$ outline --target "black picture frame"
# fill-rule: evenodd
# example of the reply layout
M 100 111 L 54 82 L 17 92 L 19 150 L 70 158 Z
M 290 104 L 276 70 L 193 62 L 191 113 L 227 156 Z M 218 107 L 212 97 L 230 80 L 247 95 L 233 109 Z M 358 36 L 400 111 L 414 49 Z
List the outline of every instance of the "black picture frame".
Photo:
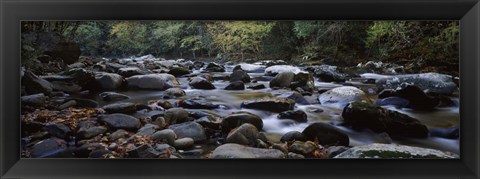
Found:
M 170 178 L 345 178 L 478 178 L 480 174 L 479 155 L 480 147 L 479 132 L 480 48 L 480 4 L 478 0 L 313 0 L 140 0 L 112 0 L 0 0 L 1 47 L 0 72 L 0 112 L 1 116 L 0 125 L 0 178 Z M 173 20 L 222 20 L 352 20 L 460 20 L 460 71 L 461 159 L 443 160 L 388 160 L 384 159 L 358 160 L 343 159 L 339 160 L 267 160 L 262 159 L 210 160 L 193 160 L 189 159 L 173 160 L 127 159 L 20 159 L 20 123 L 20 20 L 155 20 L 159 19 Z

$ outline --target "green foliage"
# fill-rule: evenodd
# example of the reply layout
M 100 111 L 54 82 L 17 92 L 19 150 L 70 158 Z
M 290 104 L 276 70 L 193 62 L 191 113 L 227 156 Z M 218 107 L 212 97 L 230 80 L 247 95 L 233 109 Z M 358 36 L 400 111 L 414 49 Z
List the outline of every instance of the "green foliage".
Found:
M 138 55 L 143 53 L 145 48 L 146 50 L 149 46 L 148 42 L 147 30 L 146 26 L 142 22 L 134 21 L 121 21 L 114 24 L 110 31 L 110 36 L 107 45 L 111 47 L 112 54 L 121 55 Z
M 83 54 L 92 55 L 101 55 L 101 51 L 102 47 L 105 43 L 105 41 L 100 40 L 104 36 L 108 34 L 100 28 L 101 24 L 102 23 L 94 22 L 88 22 L 78 26 L 78 28 L 76 31 L 76 35 L 73 36 L 72 40 L 76 42 L 81 45 L 81 50 Z M 66 32 L 64 35 L 67 36 Z

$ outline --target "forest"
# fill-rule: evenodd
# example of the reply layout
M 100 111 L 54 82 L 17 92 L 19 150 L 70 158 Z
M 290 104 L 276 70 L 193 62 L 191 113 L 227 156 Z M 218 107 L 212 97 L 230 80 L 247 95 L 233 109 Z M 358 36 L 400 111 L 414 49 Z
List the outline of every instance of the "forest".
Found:
M 54 32 L 60 34 L 68 40 L 76 42 L 80 45 L 83 56 L 121 57 L 150 54 L 163 57 L 224 59 L 245 61 L 274 60 L 296 61 L 307 60 L 338 59 L 347 63 L 373 59 L 384 61 L 412 60 L 416 59 L 449 62 L 458 62 L 459 36 L 459 26 L 457 21 L 32 21 L 22 23 L 22 35 L 31 32 Z M 24 38 L 24 42 L 28 45 L 28 38 Z

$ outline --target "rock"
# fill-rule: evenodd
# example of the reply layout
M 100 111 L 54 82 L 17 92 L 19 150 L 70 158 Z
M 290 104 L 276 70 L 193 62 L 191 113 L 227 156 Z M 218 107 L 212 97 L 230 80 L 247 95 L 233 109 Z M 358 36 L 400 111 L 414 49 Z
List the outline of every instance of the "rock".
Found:
M 337 70 L 337 66 L 323 65 L 315 67 L 313 71 L 315 76 L 319 78 L 321 81 L 328 82 L 345 82 L 345 79 L 346 75 L 342 73 L 341 73 Z
M 40 78 L 33 73 L 29 71 L 25 71 L 22 79 L 21 84 L 25 86 L 25 89 L 27 93 L 31 94 L 35 94 L 40 93 L 49 94 L 53 91 L 52 84 L 49 82 L 41 78 Z
M 137 75 L 144 75 L 149 73 L 148 71 L 140 69 L 141 68 L 135 67 L 127 67 L 123 68 L 119 68 L 117 72 L 120 75 L 127 78 L 128 77 L 134 76 Z
M 184 122 L 186 123 L 177 124 L 169 126 L 169 129 L 171 129 L 174 131 L 178 138 L 183 138 L 188 137 L 193 139 L 196 143 L 205 141 L 207 138 L 204 128 L 199 124 L 195 122 Z
M 113 153 L 109 150 L 105 149 L 98 149 L 100 150 L 96 150 L 91 152 L 90 153 L 88 157 L 89 158 L 106 158 L 106 155 Z
M 303 155 L 291 152 L 290 151 L 287 155 L 287 158 L 296 159 L 304 159 L 305 157 Z
M 214 158 L 285 158 L 285 154 L 281 151 L 276 149 L 265 149 L 249 147 L 244 146 L 237 144 L 229 143 L 231 144 L 225 144 L 218 147 L 213 151 L 211 157 Z
M 405 108 L 403 107 L 408 107 L 409 103 L 409 101 L 403 98 L 397 97 L 386 97 L 388 98 L 379 99 L 375 100 L 374 103 L 375 105 L 382 106 L 392 105 L 398 107 Z
M 103 110 L 104 110 L 108 113 L 116 113 L 131 114 L 136 112 L 137 110 L 137 108 L 135 103 L 125 102 L 118 102 L 120 103 L 115 103 L 104 106 L 103 105 Z
M 176 151 L 176 149 L 168 144 L 158 144 L 155 146 L 155 150 L 156 150 L 163 154 L 166 153 L 170 154 Z
M 51 136 L 63 139 L 69 139 L 69 137 L 73 134 L 71 129 L 67 126 L 65 124 L 57 123 L 52 123 L 54 124 L 49 124 L 45 126 L 45 130 L 48 131 Z
M 159 152 L 147 144 L 144 144 L 140 146 L 135 148 L 135 149 L 128 151 L 127 150 L 128 156 L 126 157 L 131 158 L 157 158 L 160 156 L 160 152 Z
M 302 96 L 299 92 L 293 91 L 281 90 L 276 91 L 272 92 L 273 96 L 280 98 L 285 98 L 294 100 L 296 103 L 305 105 L 309 105 L 311 103 L 306 100 L 304 96 Z
M 34 144 L 29 151 L 31 157 L 34 158 L 47 158 L 58 157 L 65 153 L 67 149 L 67 144 L 64 140 L 56 138 L 51 138 L 40 141 Z
M 61 75 L 68 76 L 73 79 L 72 83 L 73 82 L 85 89 L 91 89 L 98 88 L 98 84 L 96 82 L 96 75 L 93 71 L 82 68 L 72 68 L 74 69 L 69 69 L 69 70 L 62 73 Z
M 123 77 L 117 74 L 113 73 L 97 73 L 96 72 L 95 77 L 96 82 L 101 89 L 112 90 L 120 88 L 122 85 L 124 80 Z
M 233 71 L 240 70 L 250 73 L 264 73 L 265 71 L 265 66 L 261 65 L 253 64 L 241 63 L 234 67 Z
M 91 152 L 98 150 L 102 150 L 106 149 L 106 148 L 105 144 L 101 143 L 86 143 L 88 144 L 84 144 L 74 150 L 74 155 L 79 158 L 85 158 L 89 157 Z
M 393 89 L 386 89 L 382 90 L 379 94 L 378 92 L 378 98 L 381 99 L 389 97 L 393 97 L 397 94 L 394 94 L 397 92 Z
M 245 123 L 240 126 L 230 131 L 226 138 L 226 143 L 235 143 L 243 145 L 251 146 L 255 146 L 259 137 L 259 133 L 257 129 L 254 125 L 247 123 Z
M 323 93 L 319 96 L 319 100 L 322 105 L 332 105 L 337 107 L 342 108 L 351 102 L 358 101 L 368 100 L 365 93 L 361 90 L 355 87 L 349 86 L 344 86 L 342 87 L 337 87 L 327 91 Z
M 173 76 L 177 77 L 185 75 L 190 74 L 190 71 L 188 69 L 181 67 L 174 67 L 170 69 L 168 73 L 168 74 L 175 75 Z
M 74 100 L 76 102 L 76 106 L 78 107 L 87 108 L 97 108 L 99 106 L 98 102 L 95 101 L 90 99 L 78 98 L 73 97 L 69 97 L 65 99 L 64 102 L 65 103 L 69 101 Z
M 195 77 L 190 80 L 189 84 L 192 88 L 199 89 L 215 89 L 215 86 L 209 81 L 202 77 Z
M 279 98 L 273 97 L 275 98 L 268 98 L 256 100 L 246 101 L 242 102 L 241 107 L 244 108 L 255 109 L 268 111 L 275 112 L 281 112 L 289 110 L 293 110 L 295 103 L 295 101 L 290 99 L 283 98 Z
M 413 109 L 422 110 L 429 110 L 434 108 L 440 104 L 440 99 L 429 96 L 423 92 L 423 90 L 418 87 L 414 85 L 403 83 L 397 89 L 395 94 L 399 97 L 403 98 L 409 101 L 408 106 Z
M 82 127 L 77 131 L 76 136 L 76 140 L 78 140 L 89 139 L 99 135 L 102 134 L 106 133 L 108 130 L 106 127 L 102 126 L 91 126 L 93 127 L 88 126 L 86 127 Z
M 74 100 L 70 100 L 66 102 L 59 106 L 58 105 L 58 109 L 62 110 L 65 109 L 76 106 L 77 104 L 78 103 Z
M 82 87 L 78 85 L 71 82 L 56 81 L 52 81 L 54 82 L 51 82 L 53 90 L 58 91 L 60 91 L 70 93 L 77 93 L 81 91 L 82 89 Z
M 264 84 L 260 84 L 259 83 L 255 84 L 252 84 L 246 88 L 257 90 L 258 89 L 262 89 L 266 88 Z
M 459 128 L 457 127 L 453 127 L 455 128 L 430 128 L 430 136 L 435 137 L 439 137 L 451 139 L 458 139 L 460 135 L 459 132 Z
M 286 133 L 281 137 L 280 141 L 282 142 L 299 141 L 305 141 L 307 140 L 304 134 L 300 132 L 296 131 L 291 131 Z
M 237 81 L 235 82 L 231 82 L 227 87 L 226 85 L 225 90 L 244 90 L 245 88 L 245 86 L 243 82 L 241 81 Z
M 288 65 L 274 65 L 265 69 L 265 75 L 270 76 L 274 76 L 280 73 L 285 72 L 291 72 L 295 74 L 296 74 L 302 71 L 297 67 L 292 66 Z
M 379 90 L 386 89 L 395 89 L 401 86 L 402 83 L 408 83 L 417 86 L 423 90 L 428 90 L 431 92 L 448 95 L 452 94 L 457 88 L 456 84 L 453 82 L 453 78 L 449 75 L 442 74 L 436 73 L 420 73 L 422 74 L 399 75 L 386 78 L 378 79 L 376 82 Z
M 137 75 L 127 78 L 127 82 L 129 87 L 132 88 L 142 89 L 157 90 L 166 90 L 166 89 L 174 87 L 179 86 L 179 82 L 177 80 L 173 75 L 167 74 L 149 74 L 145 75 Z
M 158 128 L 159 130 L 159 126 L 151 124 L 146 124 L 145 126 L 141 128 L 137 131 L 136 135 L 145 136 L 150 136 L 154 134 L 157 130 Z
M 116 141 L 118 139 L 123 138 L 128 135 L 128 132 L 122 129 L 119 129 L 109 135 L 109 137 L 108 137 L 110 141 Z
M 21 97 L 21 101 L 22 105 L 24 105 L 41 106 L 45 104 L 46 100 L 46 96 L 42 93 L 32 95 L 24 96 Z
M 177 136 L 173 130 L 171 129 L 164 129 L 156 132 L 152 135 L 152 139 L 159 141 L 165 142 L 170 145 L 174 145 L 174 142 L 177 137 Z
M 164 109 L 168 109 L 173 108 L 173 105 L 168 101 L 164 100 L 160 100 L 159 102 L 158 100 L 156 104 Z
M 45 54 L 52 57 L 52 59 L 58 59 L 56 58 L 62 59 L 65 64 L 71 64 L 77 62 L 81 53 L 79 44 L 78 44 L 74 42 L 62 41 L 58 41 L 56 42 L 52 42 L 52 43 L 49 48 L 45 49 L 44 54 Z
M 188 100 L 183 100 L 179 101 L 179 102 L 178 106 L 181 107 L 191 109 L 215 109 L 219 107 L 219 105 L 211 103 L 211 102 L 204 100 L 198 100 L 186 99 Z
M 213 63 L 209 63 L 206 68 L 207 71 L 210 72 L 225 72 L 225 68 L 222 66 L 218 64 L 211 62 Z
M 185 91 L 179 88 L 170 88 L 166 90 L 165 90 L 164 94 L 165 96 L 174 97 L 181 97 L 186 95 Z
M 295 75 L 293 72 L 288 71 L 286 72 L 278 73 L 270 82 L 269 84 L 270 88 L 277 87 L 284 88 L 288 88 L 294 79 Z
M 278 114 L 277 118 L 282 119 L 291 119 L 298 122 L 307 122 L 307 115 L 304 111 L 298 110 L 294 111 L 285 111 Z
M 188 115 L 187 111 L 181 108 L 173 108 L 166 110 L 164 116 L 166 123 L 170 124 L 169 125 L 186 122 L 187 121 L 189 116 Z
M 382 132 L 386 132 L 391 136 L 412 137 L 423 138 L 427 137 L 429 132 L 426 126 L 421 123 L 420 121 L 409 116 L 395 111 L 391 111 L 371 104 L 360 102 L 353 102 L 346 106 L 343 111 L 342 116 L 345 122 L 345 124 L 359 129 L 366 128 L 370 129 L 378 133 Z
M 224 133 L 228 133 L 233 129 L 238 127 L 242 125 L 242 124 L 249 123 L 255 126 L 258 130 L 262 130 L 263 127 L 263 123 L 262 119 L 258 116 L 248 112 L 242 112 L 233 113 L 229 115 L 222 119 L 221 124 L 222 130 Z
M 68 68 L 85 68 L 86 66 L 84 63 L 78 62 L 76 63 L 75 63 L 68 65 Z
M 347 150 L 336 156 L 333 158 L 381 158 L 390 159 L 403 158 L 401 159 L 410 158 L 426 159 L 441 158 L 459 158 L 459 156 L 455 154 L 432 149 L 431 149 L 393 144 L 379 144 L 375 143 L 373 144 L 358 146 L 356 146 Z
M 174 141 L 174 145 L 176 149 L 188 149 L 192 148 L 194 144 L 194 140 L 191 138 L 180 138 L 182 139 L 178 139 Z
M 328 147 L 329 158 L 333 158 L 339 154 L 344 152 L 349 149 L 349 148 L 342 146 L 330 146 L 332 147 Z
M 139 119 L 133 117 L 128 115 L 117 113 L 115 114 L 105 115 L 100 118 L 100 121 L 105 122 L 110 128 L 117 129 L 123 129 L 131 131 L 136 131 L 140 128 L 141 124 Z
M 105 71 L 113 73 L 116 73 L 120 70 L 118 69 L 124 68 L 128 68 L 128 66 L 116 63 L 117 62 L 109 62 L 105 63 Z
M 337 146 L 339 145 L 344 146 L 348 146 L 349 144 L 349 137 L 343 132 L 337 128 L 329 124 L 318 122 L 316 123 L 310 124 L 302 133 L 304 134 L 307 140 L 313 141 L 317 141 L 323 146 Z
M 315 88 L 314 79 L 312 74 L 311 73 L 307 73 L 301 72 L 296 74 L 295 75 L 293 80 L 290 84 L 290 88 L 293 90 L 297 90 L 299 88 L 305 91 L 312 93 Z
M 304 156 L 312 156 L 314 151 L 320 148 L 314 143 L 310 141 L 305 142 L 301 141 L 295 141 L 288 147 L 288 151 L 303 155 Z
M 109 102 L 119 101 L 127 99 L 130 99 L 130 97 L 126 95 L 114 92 L 102 92 L 104 93 L 100 93 L 99 95 L 102 99 L 103 100 Z
M 237 70 L 233 71 L 229 78 L 230 80 L 230 82 L 234 82 L 241 81 L 245 83 L 247 83 L 251 82 L 250 75 L 249 77 L 248 73 L 242 70 Z

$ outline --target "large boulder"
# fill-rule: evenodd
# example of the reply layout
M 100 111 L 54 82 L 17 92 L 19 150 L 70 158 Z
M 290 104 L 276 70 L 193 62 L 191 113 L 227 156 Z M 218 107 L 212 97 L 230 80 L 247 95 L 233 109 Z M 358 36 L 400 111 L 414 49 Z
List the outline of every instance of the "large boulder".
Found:
M 221 123 L 222 129 L 223 132 L 227 133 L 231 131 L 233 129 L 243 124 L 248 123 L 254 125 L 260 131 L 263 127 L 263 123 L 262 119 L 258 116 L 254 114 L 247 112 L 242 112 L 233 113 L 229 115 L 224 118 L 223 119 Z
M 177 80 L 173 75 L 167 74 L 149 74 L 145 75 L 137 75 L 127 78 L 127 82 L 129 87 L 132 88 L 144 89 L 157 90 L 166 90 L 166 89 L 174 87 L 179 86 L 179 82 Z
M 418 159 L 436 159 L 440 158 L 444 159 L 455 158 L 459 158 L 458 154 L 454 154 L 449 152 L 444 152 L 439 150 L 417 147 L 408 146 L 395 144 L 381 144 L 376 143 L 372 144 L 364 145 L 360 146 L 356 146 L 345 151 L 334 157 L 335 158 L 373 158 L 396 159 L 407 159 L 411 158 Z
M 118 101 L 123 100 L 131 98 L 130 97 L 126 95 L 114 92 L 102 92 L 104 93 L 100 93 L 99 95 L 102 99 L 103 100 L 109 102 Z
M 186 95 L 185 91 L 180 88 L 170 88 L 166 90 L 165 89 L 164 96 L 173 97 L 181 97 Z
M 295 74 L 296 74 L 302 71 L 297 67 L 292 66 L 288 65 L 274 65 L 265 69 L 265 75 L 270 76 L 274 76 L 280 73 L 285 72 L 291 72 Z
M 235 81 L 237 82 L 232 82 L 227 86 L 223 89 L 228 90 L 244 90 L 245 88 L 245 84 L 241 81 Z
M 244 101 L 241 103 L 241 107 L 244 108 L 255 109 L 268 111 L 275 112 L 281 112 L 289 110 L 293 110 L 293 109 L 295 105 L 295 101 L 291 99 L 285 98 L 278 98 L 274 97 L 272 98 L 268 98 L 260 99 L 256 100 Z
M 225 144 L 218 147 L 213 151 L 211 157 L 214 158 L 285 158 L 285 154 L 281 151 L 276 149 L 267 149 L 248 147 L 242 145 L 230 143 L 229 144 Z
M 137 110 L 137 106 L 135 103 L 127 102 L 118 102 L 120 103 L 115 103 L 103 106 L 103 110 L 104 110 L 108 113 L 116 113 L 131 114 L 136 112 Z
M 187 111 L 181 108 L 171 108 L 167 110 L 166 109 L 164 116 L 166 123 L 170 125 L 180 123 L 186 122 L 187 121 L 189 116 Z
M 319 96 L 319 100 L 322 105 L 332 105 L 337 107 L 342 108 L 351 102 L 358 101 L 368 100 L 368 99 L 365 93 L 361 90 L 355 87 L 349 86 L 345 86 L 341 87 L 337 87 L 329 90 L 323 93 Z
M 188 100 L 182 100 L 178 102 L 178 106 L 181 107 L 191 109 L 215 109 L 219 107 L 219 105 L 218 104 L 214 104 L 206 100 L 202 99 L 195 100 L 191 99 L 186 99 Z
M 234 71 L 233 71 L 229 78 L 230 82 L 232 82 L 241 81 L 245 83 L 249 83 L 251 80 L 251 79 L 247 72 L 246 72 L 242 70 L 236 70 Z
M 112 90 L 120 88 L 122 85 L 124 80 L 122 76 L 114 73 L 97 73 L 96 72 L 95 77 L 96 82 L 101 89 Z
M 131 131 L 136 131 L 141 127 L 141 123 L 140 120 L 134 117 L 128 115 L 122 114 L 117 114 L 119 113 L 115 114 L 111 114 L 102 116 L 99 120 L 107 124 L 110 128 L 117 129 L 123 129 Z
M 241 63 L 236 66 L 235 66 L 233 70 L 242 70 L 249 73 L 264 73 L 265 71 L 265 66 L 263 65 L 251 64 L 245 63 Z
M 240 126 L 236 128 L 229 133 L 226 138 L 226 143 L 235 143 L 243 145 L 251 146 L 255 146 L 255 144 L 256 144 L 260 134 L 259 133 L 258 129 L 253 125 L 248 123 L 245 123 Z
M 295 110 L 297 111 L 290 110 L 292 111 L 285 111 L 278 114 L 277 118 L 282 119 L 291 119 L 298 122 L 307 122 L 307 115 L 304 111 L 300 110 Z
M 52 84 L 46 80 L 40 78 L 33 73 L 29 71 L 25 71 L 22 80 L 22 85 L 26 86 L 25 87 L 26 92 L 30 94 L 42 93 L 49 94 L 53 91 Z
M 328 82 L 344 82 L 345 80 L 346 75 L 342 73 L 341 73 L 337 70 L 337 66 L 323 65 L 320 66 L 312 67 L 313 69 L 314 75 L 320 79 L 321 81 Z
M 67 149 L 67 144 L 64 140 L 56 138 L 51 138 L 40 141 L 34 144 L 29 151 L 31 157 L 34 158 L 44 158 L 59 157 L 65 153 Z
M 146 70 L 143 70 L 137 67 L 126 67 L 122 68 L 119 68 L 117 71 L 118 74 L 124 77 L 129 77 L 137 75 L 144 75 L 150 73 Z
M 342 112 L 342 116 L 345 122 L 345 124 L 353 127 L 358 129 L 367 128 L 379 133 L 384 132 L 388 133 L 390 136 L 413 137 L 423 138 L 428 137 L 429 132 L 426 126 L 421 123 L 420 121 L 409 116 L 398 112 L 385 109 L 371 104 L 360 102 L 353 102 L 346 106 Z
M 171 129 L 174 131 L 178 138 L 187 138 L 185 137 L 191 138 L 196 142 L 202 142 L 206 140 L 207 138 L 204 128 L 199 124 L 195 122 L 184 122 L 186 123 L 177 124 L 169 126 L 169 129 Z
M 397 89 L 395 95 L 401 98 L 405 99 L 409 101 L 408 107 L 413 109 L 426 110 L 432 109 L 439 105 L 441 103 L 440 102 L 439 98 L 434 98 L 436 97 L 429 96 L 421 89 L 417 86 L 404 83 L 398 88 Z
M 286 133 L 281 137 L 280 141 L 283 142 L 300 141 L 305 141 L 307 140 L 304 134 L 298 131 L 291 131 Z
M 225 68 L 223 66 L 216 63 L 212 63 L 214 62 L 210 63 L 209 63 L 206 68 L 207 71 L 210 72 L 225 72 Z
M 278 74 L 270 81 L 270 83 L 269 84 L 271 88 L 275 87 L 295 89 L 299 87 L 306 91 L 312 92 L 314 88 L 314 81 L 313 76 L 309 73 L 298 72 L 297 74 L 296 74 L 292 72 L 282 72 Z
M 316 123 L 311 124 L 306 128 L 304 129 L 302 133 L 303 133 L 307 140 L 314 141 L 318 141 L 318 143 L 324 146 L 348 146 L 349 144 L 349 139 L 348 135 L 343 132 L 339 129 L 329 124 L 318 122 Z
M 286 88 L 290 87 L 290 85 L 294 79 L 295 75 L 295 73 L 288 71 L 287 72 L 283 72 L 279 73 L 271 80 L 269 84 L 270 88 L 277 87 Z
M 453 81 L 452 76 L 443 74 L 435 73 L 423 73 L 421 74 L 399 75 L 386 78 L 378 79 L 376 83 L 379 90 L 386 89 L 395 89 L 401 86 L 402 83 L 407 83 L 412 84 L 418 87 L 423 90 L 429 90 L 429 92 L 433 92 L 441 94 L 449 95 L 453 93 L 453 92 L 457 90 L 457 85 Z
M 46 97 L 43 93 L 39 93 L 37 94 L 30 95 L 26 96 L 22 96 L 21 98 L 21 102 L 23 104 L 21 105 L 43 106 L 41 105 L 45 104 L 47 98 Z
M 190 80 L 189 84 L 192 88 L 199 89 L 215 89 L 215 87 L 211 82 L 206 79 L 202 77 L 195 77 Z
M 174 67 L 170 69 L 168 73 L 177 77 L 185 75 L 190 74 L 190 73 L 189 69 L 181 67 Z

